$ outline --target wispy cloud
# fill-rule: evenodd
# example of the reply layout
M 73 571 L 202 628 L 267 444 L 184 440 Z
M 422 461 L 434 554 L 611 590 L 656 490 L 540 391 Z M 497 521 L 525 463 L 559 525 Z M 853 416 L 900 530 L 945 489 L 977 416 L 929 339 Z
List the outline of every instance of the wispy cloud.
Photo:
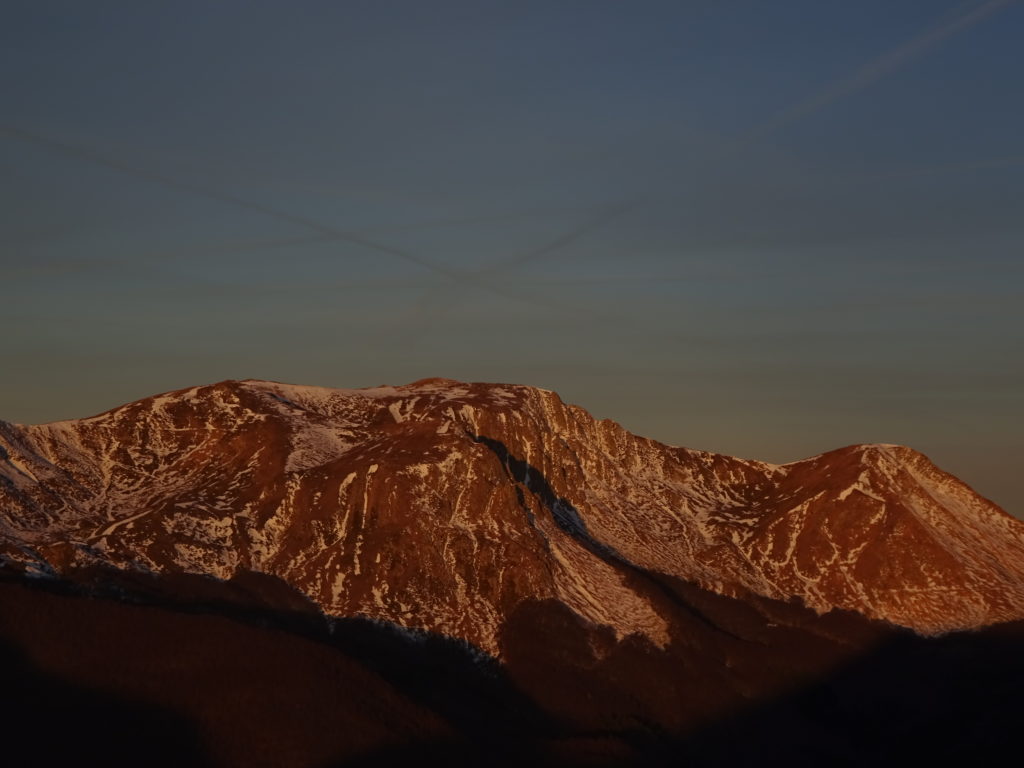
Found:
M 744 137 L 745 143 L 798 122 L 843 99 L 867 88 L 947 39 L 976 25 L 1011 5 L 1015 4 L 1018 0 L 988 0 L 984 2 L 964 4 L 903 43 L 866 62 L 852 74 L 831 83 L 805 99 L 777 113 L 757 126 Z

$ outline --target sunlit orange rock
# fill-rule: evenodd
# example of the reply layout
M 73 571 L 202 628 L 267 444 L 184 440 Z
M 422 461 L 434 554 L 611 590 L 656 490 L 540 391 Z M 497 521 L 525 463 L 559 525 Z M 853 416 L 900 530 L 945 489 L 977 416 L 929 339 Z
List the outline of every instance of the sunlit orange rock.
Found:
M 402 387 L 338 390 L 255 381 L 231 381 L 159 395 L 86 419 L 33 426 L 0 423 L 0 559 L 6 569 L 44 577 L 80 578 L 98 565 L 155 574 L 190 573 L 226 580 L 251 570 L 279 577 L 333 616 L 364 616 L 459 638 L 499 656 L 503 626 L 525 601 L 555 600 L 589 626 L 606 627 L 612 642 L 636 635 L 661 648 L 671 641 L 671 617 L 648 582 L 665 575 L 726 596 L 795 599 L 820 614 L 840 608 L 931 635 L 1024 617 L 1024 525 L 910 448 L 888 445 L 854 445 L 783 466 L 665 445 L 639 437 L 537 388 L 428 379 Z

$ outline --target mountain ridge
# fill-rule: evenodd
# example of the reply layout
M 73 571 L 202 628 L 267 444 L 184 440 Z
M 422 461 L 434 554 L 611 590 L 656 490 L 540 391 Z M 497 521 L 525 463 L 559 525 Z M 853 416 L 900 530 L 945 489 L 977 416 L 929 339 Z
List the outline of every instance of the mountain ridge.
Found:
M 0 557 L 6 568 L 52 577 L 97 565 L 147 572 L 196 573 L 223 579 L 249 569 L 281 578 L 332 616 L 362 616 L 459 638 L 500 657 L 500 630 L 517 606 L 529 599 L 554 599 L 594 626 L 609 628 L 619 642 L 635 634 L 661 648 L 670 641 L 671 624 L 656 585 L 661 578 L 681 579 L 723 596 L 796 600 L 820 614 L 844 609 L 930 635 L 1024 618 L 1024 525 L 910 448 L 885 444 L 853 445 L 782 465 L 669 446 L 630 433 L 611 420 L 597 420 L 546 389 L 427 378 L 404 386 L 343 390 L 252 380 L 228 381 L 162 393 L 85 418 L 38 425 L 0 424 Z

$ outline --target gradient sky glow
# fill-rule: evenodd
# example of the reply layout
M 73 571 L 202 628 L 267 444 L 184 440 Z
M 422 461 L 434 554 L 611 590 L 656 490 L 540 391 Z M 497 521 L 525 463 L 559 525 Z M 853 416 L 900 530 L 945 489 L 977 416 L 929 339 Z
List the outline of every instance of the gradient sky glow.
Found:
M 1024 2 L 921 0 L 494 1 L 62 2 L 8 0 L 0 13 L 0 323 L 0 419 L 28 423 L 83 416 L 156 392 L 229 378 L 261 378 L 346 388 L 438 376 L 539 385 L 642 434 L 671 443 L 775 461 L 789 461 L 855 442 L 896 442 L 915 447 L 1014 514 L 1024 517 L 1024 273 Z

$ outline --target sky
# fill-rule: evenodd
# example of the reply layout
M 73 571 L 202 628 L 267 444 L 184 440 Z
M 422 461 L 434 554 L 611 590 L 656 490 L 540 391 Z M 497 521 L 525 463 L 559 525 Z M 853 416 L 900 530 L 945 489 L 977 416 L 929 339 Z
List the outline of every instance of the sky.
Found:
M 673 444 L 784 463 L 861 441 L 909 444 L 1017 516 L 1024 517 L 1024 488 L 1016 481 L 1024 460 L 1024 52 L 1024 3 L 1007 0 L 673 0 L 360 1 L 70 2 L 6 0 L 0 20 L 0 419 L 26 424 L 84 416 L 158 392 L 227 379 L 255 378 L 338 387 L 400 384 L 431 376 L 539 385 L 637 433 Z

